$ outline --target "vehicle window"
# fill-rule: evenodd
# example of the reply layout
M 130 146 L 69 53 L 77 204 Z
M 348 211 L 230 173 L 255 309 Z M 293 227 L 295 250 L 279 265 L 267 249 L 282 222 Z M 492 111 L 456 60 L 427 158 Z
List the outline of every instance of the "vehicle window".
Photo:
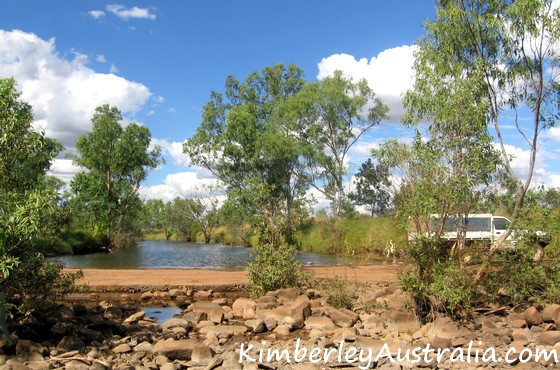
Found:
M 503 218 L 494 218 L 493 222 L 494 224 L 494 229 L 497 230 L 507 230 L 507 227 L 508 229 L 510 223 L 507 219 Z
M 486 217 L 486 218 L 477 217 L 475 218 L 467 218 L 466 221 L 466 231 L 490 231 L 490 218 Z

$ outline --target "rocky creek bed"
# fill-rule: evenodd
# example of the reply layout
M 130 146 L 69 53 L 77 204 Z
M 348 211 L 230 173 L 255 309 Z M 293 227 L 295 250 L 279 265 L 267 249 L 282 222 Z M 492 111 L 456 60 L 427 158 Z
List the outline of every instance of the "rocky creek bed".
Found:
M 191 369 L 318 369 L 351 368 L 401 369 L 418 368 L 469 369 L 478 367 L 531 369 L 559 367 L 554 358 L 524 361 L 529 352 L 543 349 L 560 351 L 560 305 L 552 304 L 544 307 L 506 308 L 497 307 L 473 314 L 473 318 L 460 324 L 444 316 L 437 317 L 433 322 L 421 325 L 409 305 L 409 300 L 397 284 L 377 282 L 361 299 L 361 307 L 351 310 L 334 308 L 328 304 L 323 292 L 315 289 L 287 289 L 271 292 L 257 299 L 249 299 L 246 294 L 216 293 L 211 290 L 173 289 L 145 292 L 136 297 L 123 293 L 116 299 L 92 303 L 99 295 L 91 295 L 89 303 L 69 302 L 44 309 L 10 324 L 13 342 L 9 345 L 4 338 L 0 344 L 0 369 Z M 139 305 L 158 305 L 166 302 L 181 308 L 181 314 L 161 324 L 138 309 Z M 439 359 L 404 357 L 404 351 L 424 347 L 429 344 L 430 349 L 443 353 Z M 482 361 L 482 354 L 493 348 L 495 361 Z M 512 349 L 516 351 L 507 358 L 511 363 L 496 360 Z

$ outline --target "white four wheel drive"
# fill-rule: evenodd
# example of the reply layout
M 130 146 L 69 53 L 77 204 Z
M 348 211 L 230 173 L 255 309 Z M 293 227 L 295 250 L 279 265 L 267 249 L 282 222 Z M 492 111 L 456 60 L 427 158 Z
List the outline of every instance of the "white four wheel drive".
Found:
M 450 245 L 456 244 L 460 232 L 464 232 L 465 247 L 467 248 L 476 243 L 490 245 L 499 240 L 508 228 L 511 222 L 508 218 L 501 216 L 495 216 L 491 214 L 469 214 L 468 217 L 457 218 L 455 217 L 447 217 L 444 221 L 442 232 L 440 238 Z M 533 231 L 524 230 L 520 231 L 513 231 L 508 237 L 503 244 L 504 248 L 514 248 L 519 237 L 529 237 L 535 249 L 534 261 L 538 262 L 543 259 L 544 253 L 543 249 L 549 242 L 549 236 L 545 233 L 541 231 Z M 439 215 L 430 215 L 430 219 L 422 229 L 421 234 L 425 236 L 435 235 L 436 231 L 441 227 L 440 219 Z M 413 241 L 417 239 L 420 234 L 415 230 L 411 230 L 408 234 L 409 241 Z

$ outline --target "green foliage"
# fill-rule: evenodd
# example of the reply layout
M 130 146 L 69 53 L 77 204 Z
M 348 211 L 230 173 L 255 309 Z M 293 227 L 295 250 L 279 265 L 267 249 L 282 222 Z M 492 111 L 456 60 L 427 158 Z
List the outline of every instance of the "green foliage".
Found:
M 421 319 L 426 319 L 435 311 L 444 310 L 452 314 L 458 314 L 464 309 L 470 308 L 471 303 L 474 296 L 474 291 L 471 279 L 465 279 L 465 271 L 458 261 L 449 257 L 449 251 L 445 244 L 436 238 L 421 238 L 415 242 L 410 244 L 406 251 L 410 264 L 410 269 L 400 276 L 400 282 L 405 292 L 409 293 L 414 300 L 417 312 Z
M 362 216 L 349 219 L 332 219 L 316 217 L 302 224 L 298 229 L 295 237 L 302 251 L 329 254 L 344 254 L 360 256 L 367 260 L 368 254 L 372 253 L 378 259 L 383 253 L 388 242 L 392 241 L 399 253 L 407 243 L 406 234 L 399 226 L 396 219 L 392 217 L 383 217 L 371 218 Z
M 298 287 L 303 280 L 303 274 L 301 270 L 301 263 L 297 260 L 296 256 L 298 252 L 294 247 L 283 244 L 278 245 L 268 244 L 263 244 L 253 248 L 251 252 L 251 260 L 247 267 L 247 272 L 252 296 L 257 297 L 262 295 L 266 292 L 283 288 Z
M 79 227 L 94 233 L 97 237 L 108 236 L 116 246 L 134 243 L 140 233 L 139 217 L 141 213 L 142 204 L 138 196 L 138 190 L 141 183 L 147 176 L 150 169 L 155 168 L 163 162 L 159 146 L 149 151 L 151 135 L 148 129 L 133 122 L 125 127 L 121 125 L 122 116 L 117 108 L 104 105 L 97 108 L 92 119 L 93 128 L 91 132 L 79 138 L 76 144 L 77 154 L 72 156 L 74 163 L 86 169 L 75 176 L 71 184 L 72 196 L 70 203 L 75 221 Z
M 348 152 L 357 140 L 379 123 L 382 119 L 387 118 L 388 108 L 368 85 L 365 79 L 355 82 L 349 77 L 344 76 L 341 71 L 336 71 L 334 75 L 325 78 L 320 81 L 308 84 L 302 88 L 300 92 L 287 100 L 285 106 L 286 116 L 293 122 L 297 122 L 304 137 L 308 144 L 305 152 L 301 153 L 305 161 L 303 168 L 307 182 L 327 197 L 331 202 L 333 216 L 340 217 L 341 206 L 346 197 L 344 193 L 344 178 L 348 170 L 345 165 Z
M 17 308 L 34 308 L 57 299 L 69 291 L 77 275 L 62 275 L 61 268 L 46 262 L 42 254 L 37 252 L 37 240 L 42 237 L 55 235 L 61 225 L 58 210 L 58 195 L 56 191 L 56 185 L 45 176 L 50 164 L 62 147 L 58 142 L 45 137 L 43 133 L 32 129 L 33 114 L 29 105 L 19 100 L 20 96 L 13 79 L 0 79 L 0 272 L 0 326 L 6 335 L 6 320 L 9 313 L 8 309 Z
M 358 205 L 363 205 L 371 213 L 371 217 L 384 214 L 388 210 L 390 199 L 390 191 L 389 170 L 385 164 L 374 164 L 370 157 L 366 162 L 362 163 L 360 168 L 356 175 L 356 190 L 349 194 L 349 199 Z
M 228 197 L 236 196 L 232 192 L 243 191 L 250 182 L 263 182 L 270 186 L 275 196 L 287 203 L 288 210 L 295 207 L 294 200 L 301 195 L 304 189 L 303 179 L 299 174 L 301 147 L 305 142 L 300 130 L 293 124 L 285 120 L 280 114 L 282 102 L 299 91 L 304 83 L 302 70 L 294 65 L 285 66 L 280 63 L 274 66 L 266 67 L 260 72 L 253 72 L 242 83 L 232 76 L 227 77 L 224 94 L 212 92 L 210 101 L 203 107 L 202 122 L 195 135 L 184 144 L 184 150 L 194 164 L 208 169 L 227 186 Z M 244 214 L 250 214 L 242 209 L 248 205 L 240 202 L 245 198 L 241 197 L 236 200 L 239 210 Z
M 341 308 L 352 309 L 354 305 L 359 297 L 357 290 L 353 286 L 349 281 L 340 278 L 337 276 L 333 279 L 328 279 L 321 287 L 325 294 L 326 298 L 328 304 L 336 308 Z

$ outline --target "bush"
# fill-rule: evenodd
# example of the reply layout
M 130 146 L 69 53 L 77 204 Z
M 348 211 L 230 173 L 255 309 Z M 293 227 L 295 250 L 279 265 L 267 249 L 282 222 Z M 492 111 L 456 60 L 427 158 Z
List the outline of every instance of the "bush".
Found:
M 324 291 L 326 298 L 328 304 L 336 308 L 343 308 L 352 309 L 354 305 L 359 297 L 356 289 L 353 289 L 352 285 L 349 281 L 340 279 L 338 276 L 333 279 L 327 280 L 322 287 Z
M 297 250 L 291 246 L 285 245 L 274 246 L 271 244 L 265 244 L 253 248 L 251 255 L 252 259 L 247 268 L 249 282 L 252 296 L 257 297 L 262 295 L 268 291 L 292 287 L 296 287 L 304 280 L 301 263 L 296 259 Z

